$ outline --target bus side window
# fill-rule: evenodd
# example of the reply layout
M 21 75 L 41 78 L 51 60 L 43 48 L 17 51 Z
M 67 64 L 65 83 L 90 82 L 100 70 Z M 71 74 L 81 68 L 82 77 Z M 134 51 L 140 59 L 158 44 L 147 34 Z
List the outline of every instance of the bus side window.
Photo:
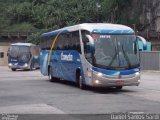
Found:
M 67 32 L 64 36 L 64 50 L 68 50 L 69 49 L 68 44 L 69 46 L 69 34 Z
M 63 38 L 62 39 L 62 35 L 59 35 L 55 43 L 55 49 L 57 50 L 61 50 L 62 48 L 61 42 Z
M 72 37 L 73 41 L 72 39 L 72 45 L 73 49 L 79 52 L 80 53 L 81 53 L 80 40 L 79 31 L 75 31 L 75 33 L 74 31 Z
M 33 55 L 35 55 L 34 46 L 32 46 L 31 45 L 30 50 L 31 55 L 35 56 Z
M 89 44 L 89 41 L 87 37 L 85 36 L 83 37 L 84 43 L 83 41 L 84 47 L 84 53 L 87 60 L 91 63 L 92 63 L 92 55 L 93 57 L 92 52 L 92 48 Z
M 74 35 L 73 37 L 72 33 L 67 33 L 68 35 L 67 40 L 68 46 L 68 50 L 73 50 L 73 39 Z
M 40 45 L 41 49 L 46 49 L 47 47 L 47 37 L 42 37 L 40 41 Z
M 65 50 L 66 41 L 65 36 L 65 34 L 63 34 L 61 40 L 62 49 L 60 50 Z
M 39 46 L 36 46 L 35 49 L 35 55 L 38 56 L 40 55 L 40 51 Z

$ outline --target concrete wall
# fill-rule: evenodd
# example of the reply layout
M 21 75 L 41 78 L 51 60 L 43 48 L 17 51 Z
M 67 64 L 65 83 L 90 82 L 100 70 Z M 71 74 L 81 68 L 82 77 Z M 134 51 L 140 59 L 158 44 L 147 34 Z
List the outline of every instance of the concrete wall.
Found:
M 26 38 L 28 37 L 19 37 L 21 38 L 15 37 L 10 37 L 12 38 L 5 36 L 7 37 L 0 36 L 0 52 L 4 52 L 4 58 L 0 58 L 0 66 L 7 66 L 8 64 L 8 59 L 7 52 L 10 45 L 10 44 L 20 42 L 26 42 Z
M 142 71 L 143 70 L 160 70 L 160 52 L 158 51 L 154 51 L 150 52 L 140 52 L 140 59 L 141 63 L 140 63 Z
M 20 42 L 27 42 L 27 37 L 33 33 L 23 32 L 1 32 L 0 30 L 0 52 L 4 52 L 4 58 L 0 58 L 0 66 L 7 66 L 8 64 L 8 59 L 7 52 L 10 45 L 10 44 Z
M 8 58 L 7 54 L 8 48 L 10 46 L 1 46 L 0 44 L 0 52 L 4 52 L 4 57 L 2 58 L 0 58 L 0 66 L 7 66 L 8 64 Z

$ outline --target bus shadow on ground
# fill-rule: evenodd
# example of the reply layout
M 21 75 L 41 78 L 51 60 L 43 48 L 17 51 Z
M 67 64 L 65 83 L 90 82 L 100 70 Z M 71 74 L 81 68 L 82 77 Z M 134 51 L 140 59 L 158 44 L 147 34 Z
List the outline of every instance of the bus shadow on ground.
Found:
M 22 70 L 24 69 L 16 69 L 16 71 L 11 71 L 14 72 L 27 72 L 38 71 L 40 69 L 31 69 L 33 70 L 26 69 Z
M 111 87 L 109 88 L 91 88 L 92 91 L 96 93 L 105 94 L 115 94 L 128 93 L 136 92 L 137 91 L 130 90 L 124 89 L 126 88 L 119 89 L 113 88 L 115 87 Z
M 121 89 L 117 89 L 114 87 L 96 87 L 86 86 L 84 90 L 82 91 L 90 91 L 95 93 L 104 94 L 111 94 L 109 93 L 113 94 L 117 94 L 129 92 L 132 93 L 130 92 L 135 92 L 137 91 L 125 89 L 125 87 Z M 73 82 L 64 80 L 56 80 L 52 83 L 56 83 L 60 84 L 65 85 L 79 89 L 77 84 Z

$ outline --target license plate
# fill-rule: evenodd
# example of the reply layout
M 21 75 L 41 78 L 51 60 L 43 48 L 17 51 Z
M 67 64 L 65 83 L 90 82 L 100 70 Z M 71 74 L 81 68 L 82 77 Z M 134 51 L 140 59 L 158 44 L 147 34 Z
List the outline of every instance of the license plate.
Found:
M 117 80 L 116 83 L 118 85 L 123 85 L 124 83 L 124 81 L 122 80 Z

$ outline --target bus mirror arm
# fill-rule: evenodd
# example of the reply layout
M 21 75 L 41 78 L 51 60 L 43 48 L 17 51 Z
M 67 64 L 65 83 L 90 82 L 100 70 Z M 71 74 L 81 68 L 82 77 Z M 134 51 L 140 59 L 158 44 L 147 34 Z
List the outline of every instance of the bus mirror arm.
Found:
M 145 38 L 144 40 L 144 38 L 140 36 L 136 36 L 136 40 L 138 41 L 138 39 L 142 41 L 143 46 L 143 50 L 146 50 L 147 48 L 147 43 Z

